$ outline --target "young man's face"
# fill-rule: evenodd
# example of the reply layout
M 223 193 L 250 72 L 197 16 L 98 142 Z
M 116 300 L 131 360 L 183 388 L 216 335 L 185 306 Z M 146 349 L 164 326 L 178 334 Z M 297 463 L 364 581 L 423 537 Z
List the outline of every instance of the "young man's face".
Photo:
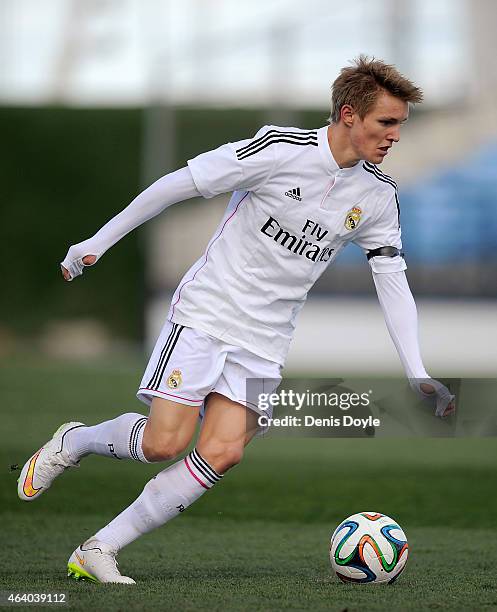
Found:
M 380 164 L 394 143 L 399 141 L 401 125 L 407 120 L 409 111 L 407 103 L 383 91 L 378 97 L 374 106 L 362 119 L 355 113 L 350 130 L 350 142 L 359 159 L 365 160 L 375 164 Z

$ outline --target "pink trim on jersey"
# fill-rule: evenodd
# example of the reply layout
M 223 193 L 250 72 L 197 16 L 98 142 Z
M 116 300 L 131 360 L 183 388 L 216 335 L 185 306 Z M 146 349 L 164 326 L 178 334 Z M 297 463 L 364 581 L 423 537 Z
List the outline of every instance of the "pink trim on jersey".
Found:
M 324 203 L 328 195 L 332 189 L 335 185 L 336 181 L 336 176 L 335 178 L 334 176 L 333 181 L 323 197 L 321 202 L 320 204 L 320 208 L 325 208 Z
M 204 400 L 203 399 L 199 400 L 189 398 L 180 396 L 173 394 L 160 391 L 155 389 L 145 388 L 139 388 L 138 392 L 143 391 L 153 391 L 160 394 L 180 399 L 184 399 L 184 400 L 197 403 L 202 404 Z
M 171 319 L 174 315 L 174 310 L 181 297 L 181 292 L 184 286 L 195 279 L 195 277 L 200 270 L 204 267 L 207 262 L 208 254 L 211 248 L 215 241 L 220 237 L 223 232 L 226 225 L 231 218 L 235 215 L 238 210 L 240 205 L 249 194 L 251 192 L 247 192 L 241 199 L 238 203 L 235 209 L 231 215 L 226 220 L 218 235 L 213 239 L 207 250 L 205 254 L 205 260 L 199 268 L 195 272 L 192 278 L 184 282 L 179 289 L 178 297 L 172 308 Z
M 198 481 L 200 485 L 206 489 L 209 489 L 209 487 L 200 480 L 195 474 L 190 467 L 186 456 L 184 459 L 186 466 L 193 477 Z

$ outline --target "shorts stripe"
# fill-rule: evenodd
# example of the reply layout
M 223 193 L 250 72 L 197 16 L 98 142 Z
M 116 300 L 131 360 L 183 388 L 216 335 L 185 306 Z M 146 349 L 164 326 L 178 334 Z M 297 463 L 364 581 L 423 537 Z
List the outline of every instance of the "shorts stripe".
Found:
M 147 386 L 151 389 L 157 389 L 164 373 L 164 371 L 172 352 L 176 344 L 180 334 L 184 328 L 184 326 L 173 323 L 171 331 L 161 352 L 159 360 L 153 375 Z
M 171 345 L 167 355 L 163 361 L 163 363 L 156 386 L 157 389 L 161 382 L 163 376 L 166 369 L 167 364 L 178 341 L 179 337 L 181 333 L 185 327 L 180 325 L 178 330 L 174 337 Z
M 154 379 L 155 379 L 158 373 L 162 359 L 164 354 L 167 350 L 177 328 L 177 324 L 173 324 L 165 344 L 163 348 L 153 375 L 146 387 L 153 388 Z

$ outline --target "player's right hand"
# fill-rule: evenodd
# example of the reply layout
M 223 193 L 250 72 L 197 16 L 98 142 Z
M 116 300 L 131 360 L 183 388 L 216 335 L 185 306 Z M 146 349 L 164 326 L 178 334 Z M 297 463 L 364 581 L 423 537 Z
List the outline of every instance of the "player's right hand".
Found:
M 77 276 L 81 275 L 85 266 L 90 266 L 96 263 L 98 259 L 98 255 L 88 253 L 88 249 L 84 243 L 78 244 L 70 247 L 65 258 L 60 265 L 63 278 L 67 281 L 71 281 Z
M 454 413 L 456 409 L 455 396 L 451 393 L 447 387 L 437 380 L 428 378 L 429 379 L 417 379 L 413 386 L 423 399 L 434 401 L 435 407 L 435 416 L 440 417 L 445 417 Z

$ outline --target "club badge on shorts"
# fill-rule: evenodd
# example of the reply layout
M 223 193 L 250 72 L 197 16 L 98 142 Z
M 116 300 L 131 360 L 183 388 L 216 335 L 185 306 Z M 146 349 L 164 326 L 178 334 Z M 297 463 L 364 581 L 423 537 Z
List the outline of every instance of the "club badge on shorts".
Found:
M 169 376 L 167 380 L 167 384 L 170 389 L 177 389 L 181 386 L 182 382 L 182 374 L 180 370 L 173 370 L 171 374 Z
M 354 207 L 347 213 L 344 225 L 348 230 L 352 230 L 356 229 L 361 219 L 362 211 L 359 207 Z

